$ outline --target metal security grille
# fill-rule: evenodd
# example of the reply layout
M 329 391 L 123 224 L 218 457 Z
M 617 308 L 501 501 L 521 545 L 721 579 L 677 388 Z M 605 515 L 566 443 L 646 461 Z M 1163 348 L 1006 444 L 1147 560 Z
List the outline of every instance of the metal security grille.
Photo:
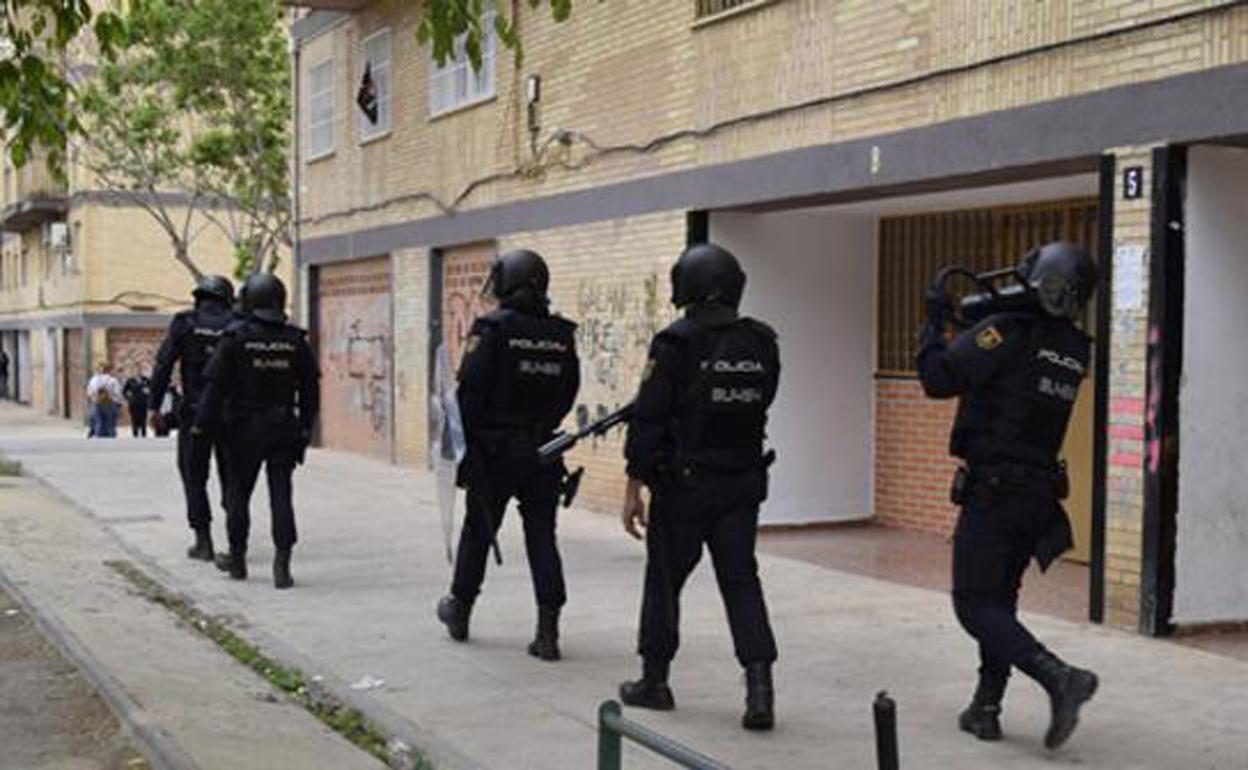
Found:
M 758 3 L 758 0 L 695 0 L 696 6 L 696 18 L 701 19 L 709 17 L 746 5 Z
M 1081 244 L 1095 255 L 1098 229 L 1098 203 L 1095 197 L 1046 203 L 885 218 L 879 224 L 878 370 L 881 375 L 913 374 L 918 335 L 924 317 L 924 292 L 937 271 L 946 265 L 957 264 L 979 272 L 1018 264 L 1031 248 L 1055 240 L 1066 240 Z

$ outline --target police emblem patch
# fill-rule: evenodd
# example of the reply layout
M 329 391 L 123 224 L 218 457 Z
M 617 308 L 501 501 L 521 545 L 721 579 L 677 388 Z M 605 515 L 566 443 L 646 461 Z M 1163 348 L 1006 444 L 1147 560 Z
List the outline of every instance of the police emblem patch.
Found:
M 479 336 L 474 334 L 468 337 L 465 344 L 465 354 L 471 354 L 476 350 L 479 344 Z
M 991 350 L 1001 345 L 1003 341 L 1003 337 L 999 331 L 993 326 L 988 326 L 979 332 L 975 338 L 976 345 L 983 350 Z

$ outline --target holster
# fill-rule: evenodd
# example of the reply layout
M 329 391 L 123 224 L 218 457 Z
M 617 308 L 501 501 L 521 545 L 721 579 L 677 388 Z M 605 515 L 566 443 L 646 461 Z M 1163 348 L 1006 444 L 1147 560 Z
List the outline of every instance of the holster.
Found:
M 951 487 L 950 496 L 951 502 L 955 505 L 960 507 L 965 505 L 969 501 L 971 482 L 971 477 L 969 469 L 965 466 L 959 466 L 954 475 Z

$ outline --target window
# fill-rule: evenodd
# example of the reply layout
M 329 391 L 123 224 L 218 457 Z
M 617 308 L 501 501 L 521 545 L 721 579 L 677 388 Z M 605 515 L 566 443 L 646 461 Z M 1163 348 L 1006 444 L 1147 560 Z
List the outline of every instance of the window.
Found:
M 81 233 L 81 222 L 75 222 L 70 232 L 70 236 L 67 244 L 61 255 L 61 267 L 62 275 L 73 275 L 78 273 L 78 269 L 74 252 L 74 245 L 80 241 Z
M 494 28 L 494 16 L 491 12 L 483 18 L 482 60 L 480 69 L 475 72 L 463 46 L 463 39 L 457 40 L 452 57 L 441 68 L 430 58 L 430 114 L 433 116 L 490 99 L 495 95 L 495 62 L 496 44 Z
M 334 149 L 334 118 L 333 60 L 331 59 L 309 69 L 308 96 L 309 133 L 308 142 L 308 159 L 315 159 L 332 153 Z
M 357 92 L 362 86 L 365 71 L 369 73 L 376 99 L 376 122 L 371 121 L 362 108 L 357 107 L 359 137 L 362 142 L 389 132 L 391 127 L 391 80 L 390 67 L 391 35 L 389 30 L 382 30 L 365 39 L 363 43 L 363 54 L 356 88 Z

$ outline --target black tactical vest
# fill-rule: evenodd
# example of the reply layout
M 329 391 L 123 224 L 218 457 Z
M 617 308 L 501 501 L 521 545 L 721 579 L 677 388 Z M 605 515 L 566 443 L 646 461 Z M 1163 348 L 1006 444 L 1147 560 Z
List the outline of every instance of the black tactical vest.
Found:
M 236 325 L 232 331 L 236 342 L 238 388 L 230 404 L 235 414 L 265 412 L 293 417 L 299 378 L 299 356 L 304 344 L 304 331 L 290 325 L 260 322 L 253 319 Z
M 234 320 L 234 316 L 228 309 L 205 306 L 189 312 L 186 316 L 189 326 L 186 332 L 187 337 L 183 348 L 181 364 L 181 372 L 187 404 L 197 404 L 204 385 L 203 373 L 214 353 L 217 345 L 227 326 Z
M 499 332 L 495 381 L 490 398 L 490 422 L 500 426 L 529 427 L 560 416 L 554 414 L 577 372 L 574 335 L 575 324 L 558 316 L 530 314 L 510 309 L 499 309 L 484 317 L 483 321 L 492 325 Z
M 965 395 L 960 403 L 952 437 L 952 453 L 973 462 L 1014 461 L 1045 467 L 1055 464 L 1062 446 L 1081 382 L 1086 373 L 1090 359 L 1090 338 L 1067 320 L 1052 318 L 1016 317 L 1010 321 L 1018 327 L 1010 333 L 1024 335 L 1027 340 L 1012 361 L 1004 362 L 1001 372 L 983 387 Z
M 677 381 L 677 403 L 673 430 L 678 464 L 720 471 L 737 471 L 759 466 L 763 457 L 767 411 L 775 397 L 779 373 L 779 356 L 774 331 L 764 324 L 749 318 L 738 318 L 725 325 L 707 326 L 686 318 L 677 321 L 659 334 L 678 340 L 682 351 L 682 368 Z

